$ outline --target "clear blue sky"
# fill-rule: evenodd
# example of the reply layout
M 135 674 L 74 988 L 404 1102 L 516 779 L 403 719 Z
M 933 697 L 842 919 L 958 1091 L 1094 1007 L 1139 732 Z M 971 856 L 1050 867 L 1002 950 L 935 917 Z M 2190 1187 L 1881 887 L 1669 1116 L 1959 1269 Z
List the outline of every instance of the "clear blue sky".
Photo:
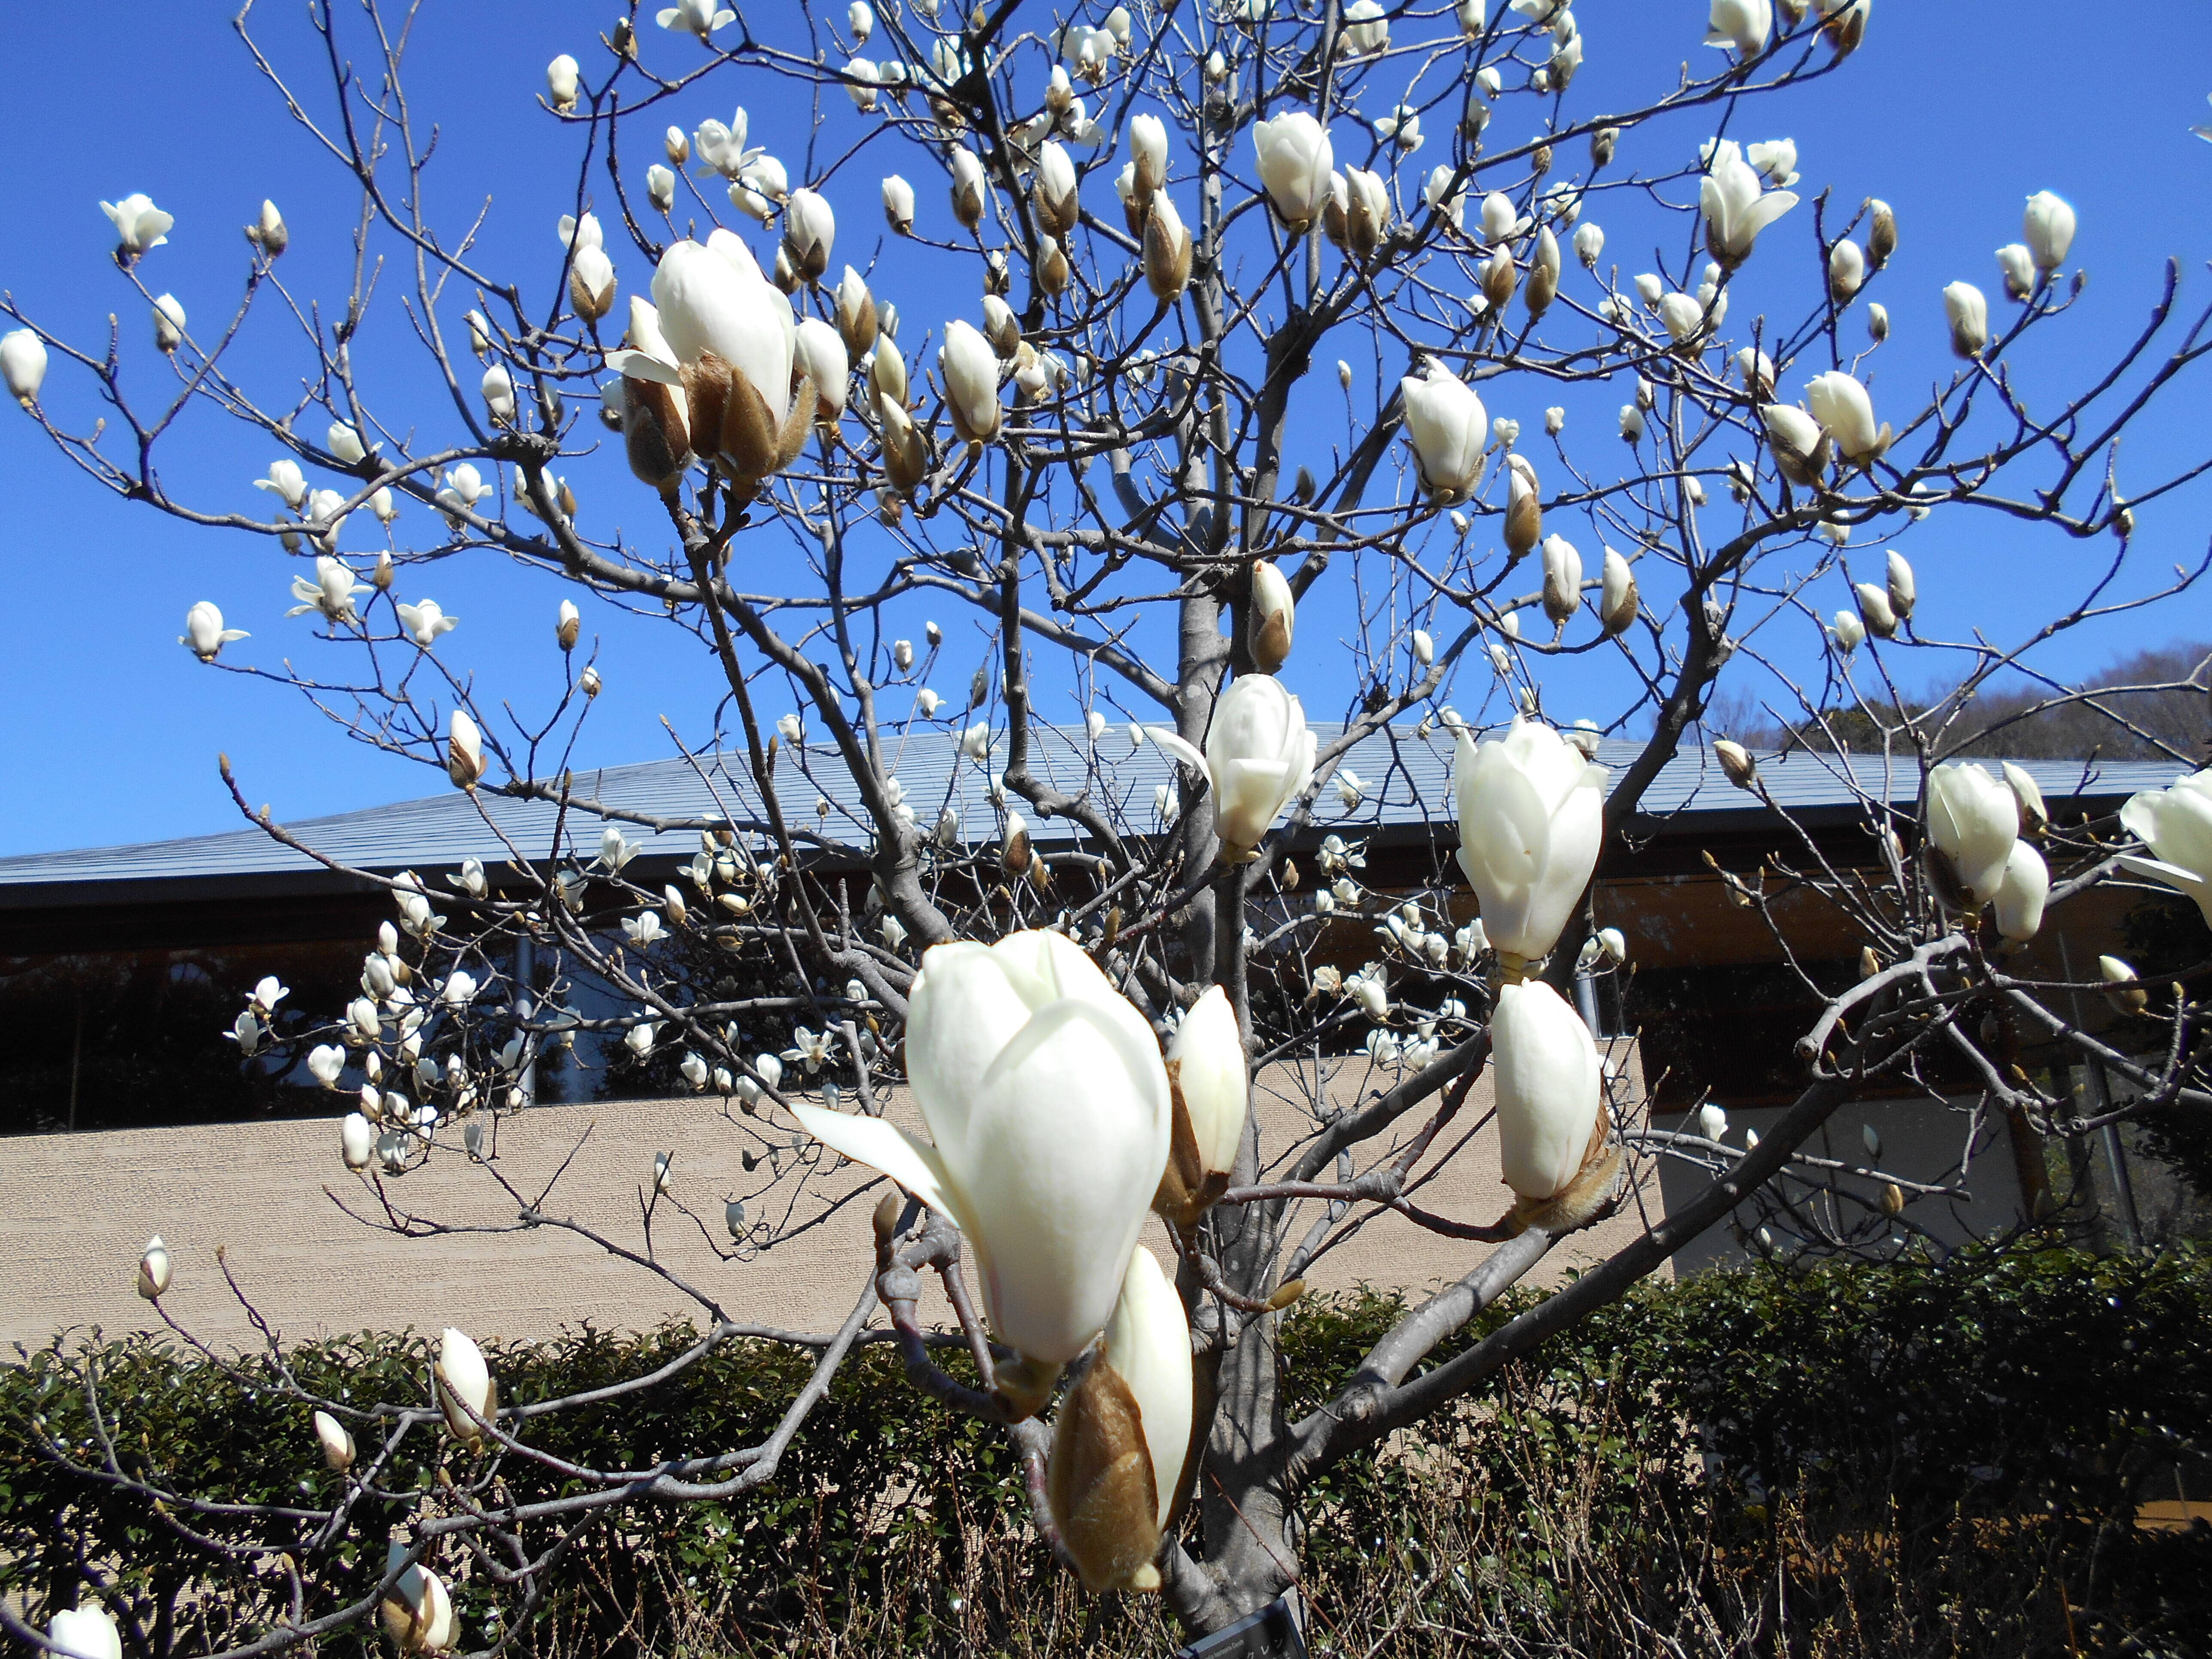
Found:
M 1998 293 L 1990 250 L 2017 237 L 2021 202 L 2042 187 L 2067 195 L 2081 214 L 2073 259 L 2091 275 L 2077 318 L 2021 371 L 2051 396 L 2137 328 L 2169 254 L 2184 260 L 2184 302 L 2204 303 L 2212 245 L 2212 147 L 2188 135 L 2212 90 L 2212 6 L 2176 0 L 2110 13 L 2047 0 L 1883 0 L 1866 46 L 1844 72 L 1750 115 L 1742 136 L 1796 137 L 1807 202 L 1825 184 L 1845 210 L 1874 193 L 1896 206 L 1904 247 L 1879 289 L 1897 331 L 1875 360 L 1877 399 L 1911 404 L 1944 367 L 1939 289 L 1958 276 Z M 259 541 L 187 527 L 114 501 L 82 479 L 11 406 L 0 411 L 0 602 L 13 623 L 0 662 L 0 719 L 10 786 L 0 794 L 0 854 L 196 834 L 239 823 L 214 774 L 216 750 L 230 751 L 253 799 L 294 819 L 429 791 L 426 773 L 348 744 L 283 689 L 203 669 L 173 643 L 188 605 L 211 597 L 255 637 L 234 649 L 248 660 L 311 659 L 304 623 L 283 621 L 289 570 Z M 220 5 L 137 8 L 119 43 L 116 15 L 101 9 L 22 8 L 10 19 L 11 93 L 0 106 L 2 285 L 51 327 L 95 343 L 115 311 L 130 383 L 148 390 L 165 381 L 141 302 L 106 258 L 112 237 L 98 201 L 144 190 L 179 219 L 169 244 L 145 261 L 146 281 L 183 299 L 197 331 L 226 314 L 246 268 L 240 230 L 265 194 L 281 204 L 295 236 L 283 273 L 310 293 L 337 293 L 355 201 L 251 69 Z M 546 59 L 568 49 L 592 66 L 607 4 L 488 8 L 430 2 L 414 57 L 413 98 L 442 124 L 441 180 L 451 209 L 489 193 L 488 257 L 497 270 L 526 255 L 541 283 L 573 173 L 534 100 Z M 1908 536 L 1926 611 L 2002 640 L 2030 625 L 2079 584 L 2091 550 L 1940 520 Z M 700 730 L 714 690 L 705 663 L 659 647 L 657 630 L 594 607 L 608 685 L 578 757 L 607 764 L 668 753 L 658 716 Z M 465 619 L 439 652 L 501 689 L 544 686 L 556 586 L 492 568 L 447 566 L 405 580 Z M 1700 55 L 1704 0 L 1585 0 L 1577 9 L 1590 54 L 1567 109 L 1588 114 L 1673 82 L 1675 63 Z M 165 465 L 178 493 L 218 511 L 258 506 L 248 485 L 275 452 L 204 415 L 186 419 Z M 2123 485 L 2212 450 L 2212 375 L 2161 403 L 2123 458 Z M 685 127 L 743 101 L 798 180 L 811 111 L 765 79 L 731 80 L 678 106 Z M 2159 622 L 2127 621 L 2061 642 L 2038 660 L 2063 676 L 2182 633 L 2212 635 L 2212 598 L 2194 597 Z M 1291 678 L 1316 716 L 1334 716 L 1351 686 L 1345 653 L 1326 649 L 1345 599 L 1327 585 L 1303 610 Z M 879 240 L 874 179 L 896 166 L 939 214 L 943 186 L 909 155 L 841 174 L 839 261 L 861 262 Z M 904 255 L 877 286 L 920 324 L 973 309 L 969 275 Z M 2143 517 L 2145 572 L 2201 554 L 2212 519 L 2201 486 Z M 598 462 L 576 468 L 594 524 L 651 525 L 650 498 Z M 244 361 L 277 378 L 300 360 L 273 313 L 258 319 Z M 258 27 L 307 73 L 298 6 L 264 5 Z M 1623 389 L 1604 387 L 1570 404 L 1574 432 L 1609 422 Z M 1552 688 L 1555 713 L 1603 699 L 1600 671 Z M 58 365 L 47 397 L 74 414 L 91 408 L 84 386 Z M 1532 389 L 1489 400 L 1534 426 L 1547 398 Z M 693 55 L 648 27 L 654 61 L 688 66 Z M 1626 226 L 1607 225 L 1625 274 L 1641 268 Z M 1811 244 L 1808 210 L 1779 228 L 1796 258 Z M 626 289 L 645 276 L 635 252 L 615 250 Z M 1679 126 L 1665 139 L 1687 154 L 1702 134 Z

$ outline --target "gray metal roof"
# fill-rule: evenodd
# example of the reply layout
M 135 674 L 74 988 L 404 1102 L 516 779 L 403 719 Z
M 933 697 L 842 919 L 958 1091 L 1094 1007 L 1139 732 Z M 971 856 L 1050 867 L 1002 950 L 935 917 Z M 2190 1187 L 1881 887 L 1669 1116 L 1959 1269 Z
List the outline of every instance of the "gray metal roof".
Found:
M 597 853 L 602 825 L 592 816 L 571 812 L 559 848 L 554 805 L 448 790 L 430 797 L 284 825 L 291 834 L 340 863 L 365 871 L 453 868 L 471 856 L 494 868 L 519 854 L 532 860 Z M 0 859 L 0 908 L 224 890 L 321 886 L 335 878 L 321 865 L 248 826 L 223 835 Z M 1404 832 L 1451 821 L 1449 733 L 1399 727 L 1368 735 L 1342 759 L 1366 789 L 1357 808 L 1344 807 L 1333 784 L 1319 791 L 1310 834 Z M 1092 744 L 1082 726 L 1036 728 L 1030 766 L 1049 785 L 1072 795 L 1088 790 L 1127 833 L 1155 832 L 1154 787 L 1170 780 L 1167 757 L 1150 742 L 1133 750 L 1126 726 L 1112 725 Z M 759 820 L 763 807 L 738 757 L 705 757 L 696 768 L 681 757 L 574 774 L 573 796 L 654 818 Z M 933 727 L 885 746 L 885 762 L 921 824 L 929 826 L 950 804 L 971 839 L 996 840 L 1001 826 L 989 796 L 989 778 L 1006 760 L 1006 733 L 996 732 L 988 768 L 961 758 L 957 729 Z M 1911 804 L 1919 787 L 1912 761 L 1799 752 L 1760 758 L 1759 774 L 1778 805 L 1798 813 L 1856 816 L 1866 799 Z M 869 841 L 854 787 L 835 749 L 815 742 L 784 750 L 775 775 L 782 809 L 793 830 L 858 852 Z M 1638 816 L 1645 824 L 1694 814 L 1700 830 L 1761 822 L 1765 809 L 1724 781 L 1706 750 L 1682 750 L 1646 791 Z M 2068 800 L 2110 799 L 2169 784 L 2185 769 L 2172 763 L 2023 761 L 2056 811 Z M 696 831 L 625 828 L 645 854 L 688 858 L 698 847 Z M 1082 840 L 1080 830 L 1063 819 L 1030 823 L 1032 838 L 1048 848 Z M 1642 752 L 1639 741 L 1606 740 L 1598 760 L 1618 771 Z M 1324 752 L 1344 728 L 1316 725 Z

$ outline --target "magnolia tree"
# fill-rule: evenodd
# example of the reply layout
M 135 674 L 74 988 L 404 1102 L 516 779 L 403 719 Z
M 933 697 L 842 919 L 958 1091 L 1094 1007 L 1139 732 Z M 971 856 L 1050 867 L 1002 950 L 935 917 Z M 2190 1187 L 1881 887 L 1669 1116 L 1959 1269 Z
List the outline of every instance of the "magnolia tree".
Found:
M 1903 713 L 1899 677 L 1942 667 L 1971 689 L 2056 633 L 2183 593 L 2197 574 L 2138 570 L 2133 515 L 2202 467 L 2122 490 L 2120 436 L 2209 347 L 2177 274 L 2118 360 L 2030 400 L 2013 361 L 2025 342 L 2064 336 L 2075 210 L 2044 193 L 1992 271 L 1897 295 L 1956 355 L 1935 383 L 1875 386 L 1890 315 L 1876 299 L 1902 231 L 1889 207 L 1807 199 L 1795 144 L 1675 134 L 1781 130 L 1792 83 L 1853 70 L 1869 0 L 1714 0 L 1649 97 L 1603 111 L 1576 83 L 1589 41 L 1561 0 L 1139 1 L 1069 20 L 1018 0 L 941 10 L 937 0 L 865 0 L 835 14 L 677 0 L 545 69 L 538 118 L 569 160 L 574 204 L 528 266 L 478 263 L 476 222 L 434 222 L 428 130 L 402 87 L 404 29 L 310 7 L 319 91 L 240 21 L 255 65 L 360 199 L 351 287 L 319 298 L 288 283 L 289 230 L 274 203 L 247 227 L 239 307 L 210 329 L 161 289 L 171 218 L 142 194 L 104 205 L 173 384 L 149 403 L 142 352 L 72 343 L 25 312 L 0 347 L 7 382 L 93 483 L 187 521 L 255 538 L 292 582 L 303 638 L 281 670 L 246 666 L 214 602 L 195 605 L 183 641 L 204 661 L 296 686 L 349 735 L 500 801 L 556 803 L 559 829 L 456 877 L 376 876 L 395 900 L 357 999 L 300 1036 L 301 1059 L 333 1089 L 360 1091 L 339 1146 L 366 1218 L 415 1230 L 408 1176 L 447 1158 L 505 1186 L 485 1131 L 526 1103 L 526 1078 L 580 1029 L 728 1104 L 771 1203 L 684 1209 L 665 1157 L 652 1164 L 645 1245 L 590 1235 L 696 1298 L 705 1331 L 684 1363 L 743 1339 L 791 1342 L 815 1357 L 772 1435 L 644 1470 L 574 1468 L 533 1447 L 532 1420 L 574 1401 L 507 1407 L 467 1336 L 449 1330 L 420 1396 L 344 1400 L 289 1382 L 337 1474 L 282 1510 L 258 1510 L 288 1605 L 235 1650 L 259 1652 L 380 1616 L 408 1650 L 511 1641 L 547 1592 L 550 1566 L 594 1516 L 641 1503 L 732 1498 L 771 1479 L 856 1344 L 895 1340 L 914 1385 L 1002 1428 L 1027 1473 L 1037 1529 L 1091 1590 L 1158 1591 L 1194 1632 L 1218 1630 L 1297 1583 L 1303 1495 L 1756 1201 L 1787 1239 L 1832 1246 L 1893 1236 L 1954 1193 L 1800 1152 L 1838 1104 L 1942 1060 L 1972 1073 L 1981 1112 L 2076 1133 L 2126 1111 L 2212 1101 L 2195 1010 L 2108 958 L 2086 986 L 2025 978 L 2007 950 L 2097 883 L 2156 884 L 2212 908 L 2212 773 L 2136 798 L 2118 823 L 2048 823 L 2027 774 L 1947 760 L 1958 705 Z M 1765 799 L 1757 757 L 1700 746 L 1722 677 L 1756 661 L 1808 728 L 1855 708 L 1920 787 L 1862 800 L 1873 853 L 1847 867 L 1801 835 L 1790 884 L 1824 896 L 1863 939 L 1862 977 L 1825 993 L 1799 1047 L 1802 1091 L 1763 1140 L 1656 1127 L 1564 990 L 1623 953 L 1591 928 L 1592 875 L 1662 768 L 1685 750 Z M 697 819 L 601 801 L 563 769 L 598 690 L 578 603 L 548 617 L 547 684 L 463 675 L 424 593 L 453 559 L 556 577 L 697 660 L 697 706 L 668 716 L 719 809 Z M 1319 1410 L 1284 1407 L 1277 1318 L 1309 1265 L 1383 1209 L 1464 1244 L 1464 1274 L 1405 1315 Z M 1998 642 L 1916 613 L 1915 575 L 1892 541 L 1917 520 L 2039 527 L 2096 552 L 2082 596 Z M 721 1285 L 682 1279 L 650 1243 L 653 1214 L 690 1216 L 744 1273 L 819 1246 L 843 1158 L 881 1174 L 860 1293 L 834 1333 L 766 1331 L 732 1319 Z M 1342 764 L 1372 734 L 1449 749 L 1449 851 L 1431 886 L 1378 897 L 1362 884 L 1369 787 Z M 1662 1155 L 1711 1182 L 1600 1265 L 1440 1363 L 1431 1356 L 1562 1240 L 1623 1203 Z M 211 405 L 274 457 L 247 490 L 162 471 L 180 410 Z M 1479 1139 L 1494 1140 L 1510 1205 L 1493 1223 L 1449 1219 L 1418 1189 Z M 1348 647 L 1354 684 L 1340 731 L 1310 727 L 1298 690 L 1300 610 Z M 931 732 L 987 781 L 992 817 L 908 792 L 901 745 Z M 82 1607 L 30 1641 L 91 1655 L 134 1614 L 113 1563 L 86 1562 Z M 197 1535 L 222 1494 L 173 1489 L 114 1452 L 50 1446 Z M 2106 1116 L 2010 1056 L 2021 1041 L 2100 1062 L 2130 1086 Z M 1542 694 L 1580 656 L 1632 686 L 1604 721 L 1555 724 Z M 1255 1081 L 1350 1070 L 1288 1141 L 1262 1137 Z M 811 88 L 805 160 L 757 143 L 740 100 Z M 408 1512 L 373 1587 L 333 1566 L 359 1513 Z M 297 361 L 235 370 L 234 341 L 271 307 L 296 321 Z M 1042 708 L 1085 709 L 1083 777 L 1039 762 Z M 638 882 L 646 834 L 696 834 L 699 853 L 675 884 Z M 2081 990 L 2126 1001 L 2155 1040 L 2115 1042 L 2078 1016 Z M 457 1572 L 512 1599 L 495 1629 L 458 1627 Z M 1173 759 L 1174 788 L 1139 794 L 1119 775 L 1141 749 Z M 1607 258 L 1608 222 L 1633 227 L 1650 272 Z M 272 1039 L 265 985 L 238 1022 L 246 1052 Z M 568 1483 L 523 1504 L 501 1474 L 526 1466 Z M 925 1275 L 940 1281 L 958 1329 L 924 1330 Z M 1759 878 L 1725 878 L 1789 937 Z M 882 1115 L 908 1089 L 927 1139 Z M 1496 1108 L 1475 1122 L 1470 1086 L 1486 1068 Z M 149 1253 L 141 1289 L 158 1299 L 166 1252 Z

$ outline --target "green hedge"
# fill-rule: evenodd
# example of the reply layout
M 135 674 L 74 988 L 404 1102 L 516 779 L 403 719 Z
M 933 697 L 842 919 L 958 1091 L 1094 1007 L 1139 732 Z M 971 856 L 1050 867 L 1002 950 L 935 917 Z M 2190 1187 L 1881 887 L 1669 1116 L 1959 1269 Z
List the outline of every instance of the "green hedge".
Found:
M 1941 1527 L 1964 1516 L 2046 1516 L 2105 1543 L 2106 1572 L 2124 1569 L 2135 1504 L 2173 1494 L 2177 1468 L 2199 1498 L 2212 1405 L 2212 1256 L 2187 1251 L 2148 1262 L 2024 1246 L 1924 1265 L 1707 1273 L 1678 1285 L 1650 1284 L 1517 1366 L 1484 1397 L 1402 1440 L 1389 1455 L 1334 1470 L 1307 1495 L 1306 1567 L 1316 1588 L 1373 1571 L 1377 1543 L 1406 1537 L 1439 1492 L 1528 1553 L 1485 1568 L 1541 1585 L 1557 1576 L 1540 1529 L 1517 1525 L 1573 1486 L 1591 1528 L 1632 1551 L 1668 1516 L 1754 1549 L 1774 1510 L 1882 1515 L 1890 1528 Z M 836 1629 L 858 1609 L 911 1645 L 946 1645 L 960 1585 L 983 1585 L 995 1618 L 1018 1619 L 1024 1599 L 1065 1595 L 1066 1583 L 1023 1528 L 1025 1500 L 1002 1438 L 917 1396 L 879 1346 L 849 1362 L 769 1486 L 735 1504 L 632 1510 L 584 1540 L 555 1629 L 594 1654 L 632 1644 L 672 1597 L 710 1603 L 725 1642 L 778 1647 L 765 1632 Z M 127 1499 L 35 1454 L 29 1418 L 82 1444 L 91 1431 L 82 1390 L 52 1351 L 0 1372 L 0 1593 L 72 1601 L 79 1560 L 125 1563 L 124 1585 L 179 1650 L 257 1627 L 276 1612 L 273 1580 L 211 1571 L 208 1555 Z M 243 1382 L 155 1341 L 137 1339 L 72 1350 L 92 1362 L 125 1460 L 188 1492 L 276 1503 L 328 1491 L 305 1409 L 271 1389 L 266 1361 L 246 1361 Z M 732 1345 L 650 1395 L 531 1425 L 533 1442 L 572 1461 L 608 1468 L 757 1441 L 802 1382 L 808 1361 L 781 1350 Z M 690 1340 L 674 1329 L 638 1338 L 586 1332 L 489 1353 L 507 1402 L 544 1399 L 649 1370 Z M 1291 1413 L 1324 1401 L 1400 1310 L 1395 1298 L 1374 1294 L 1301 1304 L 1282 1325 Z M 429 1345 L 412 1337 L 365 1336 L 294 1350 L 288 1362 L 304 1385 L 359 1399 L 424 1399 Z M 383 1528 L 406 1516 L 364 1512 L 357 1553 L 321 1607 L 367 1589 L 381 1568 Z M 2184 1538 L 2154 1574 L 2212 1585 L 2212 1548 Z M 508 1484 L 525 1501 L 558 1492 L 559 1482 L 510 1459 Z M 1517 1293 L 1447 1348 L 1455 1352 L 1528 1304 Z M 463 1619 L 480 1632 L 495 1600 L 464 1585 Z M 260 1522 L 228 1534 L 293 1542 Z

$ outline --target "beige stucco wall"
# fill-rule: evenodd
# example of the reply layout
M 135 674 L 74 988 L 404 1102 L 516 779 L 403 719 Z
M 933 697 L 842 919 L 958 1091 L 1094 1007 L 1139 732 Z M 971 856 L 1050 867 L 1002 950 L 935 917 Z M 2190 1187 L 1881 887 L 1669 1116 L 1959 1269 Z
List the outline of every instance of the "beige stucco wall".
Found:
M 724 1114 L 719 1103 L 685 1100 L 538 1109 L 501 1124 L 494 1163 L 478 1167 L 453 1148 L 385 1189 L 409 1215 L 456 1230 L 427 1237 L 395 1237 L 374 1188 L 342 1168 L 335 1120 L 0 1139 L 0 1341 L 40 1345 L 64 1328 L 157 1329 L 161 1321 L 131 1289 L 136 1261 L 149 1234 L 162 1235 L 176 1264 L 166 1309 L 199 1338 L 222 1348 L 258 1340 L 213 1257 L 218 1246 L 252 1306 L 289 1340 L 368 1328 L 461 1327 L 481 1337 L 533 1337 L 587 1320 L 602 1328 L 637 1328 L 699 1312 L 678 1286 L 568 1232 L 517 1226 L 518 1202 L 499 1182 L 535 1200 L 565 1158 L 568 1166 L 542 1208 L 641 1255 L 647 1244 L 640 1205 L 656 1150 L 673 1151 L 674 1191 L 656 1210 L 651 1232 L 653 1260 L 742 1322 L 817 1330 L 836 1326 L 864 1289 L 872 1265 L 871 1195 L 838 1205 L 867 1175 L 854 1165 L 823 1178 L 793 1218 L 816 1224 L 747 1260 L 720 1260 L 708 1238 L 725 1243 L 723 1200 L 766 1185 L 769 1165 L 746 1175 L 738 1156 L 763 1122 Z M 1382 1213 L 1318 1262 L 1308 1280 L 1326 1290 L 1365 1282 L 1418 1291 L 1466 1273 L 1487 1247 L 1440 1237 L 1400 1217 Z M 1386 1080 L 1346 1061 L 1320 1092 L 1290 1072 L 1271 1073 L 1259 1112 L 1266 1155 L 1276 1158 L 1312 1127 L 1310 1105 L 1351 1106 Z M 1415 1201 L 1455 1220 L 1493 1221 L 1510 1199 L 1498 1176 L 1494 1133 L 1481 1133 Z M 1545 1282 L 1603 1257 L 1641 1225 L 1636 1200 L 1618 1217 L 1557 1249 L 1541 1270 Z M 1487 1078 L 1478 1084 L 1442 1149 L 1491 1109 Z M 789 1180 L 750 1201 L 753 1216 L 781 1213 Z M 899 1098 L 891 1115 L 912 1123 L 910 1107 Z M 1294 1225 L 1300 1231 L 1320 1210 L 1308 1204 Z

